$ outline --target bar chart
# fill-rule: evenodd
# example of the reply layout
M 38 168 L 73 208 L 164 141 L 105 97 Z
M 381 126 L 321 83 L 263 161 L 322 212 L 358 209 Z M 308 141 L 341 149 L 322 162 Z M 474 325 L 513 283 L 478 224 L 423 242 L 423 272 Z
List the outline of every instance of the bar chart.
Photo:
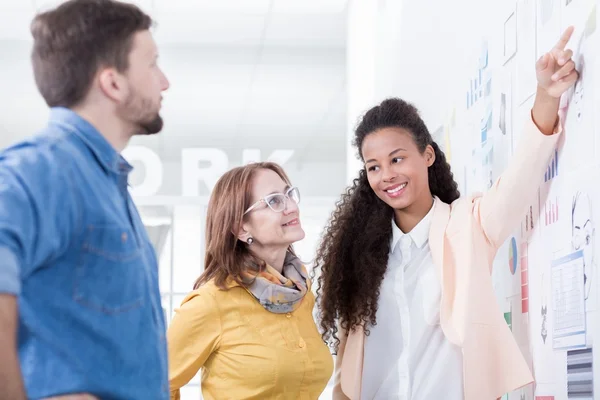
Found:
M 544 182 L 547 182 L 551 180 L 558 175 L 558 151 L 556 148 L 547 170 L 545 173 Z
M 544 214 L 545 220 L 545 226 L 551 225 L 557 222 L 559 217 L 558 206 L 558 197 L 548 200 L 545 206 Z

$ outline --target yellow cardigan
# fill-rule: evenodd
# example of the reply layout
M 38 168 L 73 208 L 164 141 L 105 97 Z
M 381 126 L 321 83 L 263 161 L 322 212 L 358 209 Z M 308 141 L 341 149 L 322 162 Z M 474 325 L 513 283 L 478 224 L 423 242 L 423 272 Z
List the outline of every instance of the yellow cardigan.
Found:
M 227 291 L 220 291 L 212 281 L 191 293 L 185 298 L 170 324 L 167 335 L 169 355 L 169 380 L 172 400 L 179 400 L 179 389 L 186 384 L 202 369 L 202 393 L 205 400 L 220 399 L 295 399 L 317 399 L 329 381 L 333 368 L 332 356 L 321 338 L 312 316 L 315 299 L 310 289 L 298 309 L 289 314 L 277 314 L 267 311 L 242 287 L 235 285 Z

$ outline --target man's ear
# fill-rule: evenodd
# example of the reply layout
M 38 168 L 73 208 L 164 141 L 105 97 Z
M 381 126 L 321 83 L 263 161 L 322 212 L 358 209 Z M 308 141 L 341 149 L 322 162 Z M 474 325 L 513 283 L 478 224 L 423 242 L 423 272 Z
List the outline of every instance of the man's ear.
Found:
M 114 101 L 121 103 L 124 102 L 127 96 L 127 83 L 124 77 L 114 68 L 104 68 L 97 74 L 96 78 L 100 90 L 108 97 Z

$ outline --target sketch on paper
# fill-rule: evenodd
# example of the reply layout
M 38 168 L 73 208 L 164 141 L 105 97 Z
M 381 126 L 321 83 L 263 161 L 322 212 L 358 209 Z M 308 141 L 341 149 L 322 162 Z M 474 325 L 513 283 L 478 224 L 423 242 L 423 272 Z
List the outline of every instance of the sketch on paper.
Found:
M 516 13 L 513 11 L 505 21 L 504 24 L 504 35 L 503 58 L 503 64 L 507 63 L 517 52 L 517 22 Z
M 537 80 L 534 66 L 537 60 L 536 55 L 536 4 L 535 0 L 519 0 L 517 4 L 517 13 L 518 51 L 516 56 L 517 60 L 517 98 L 519 106 L 534 94 L 537 86 Z
M 594 396 L 593 383 L 593 351 L 591 347 L 579 350 L 572 350 L 567 352 L 567 399 L 588 399 L 593 400 Z
M 594 222 L 592 214 L 592 202 L 588 194 L 584 192 L 577 192 L 573 197 L 571 211 L 571 245 L 573 251 L 583 251 L 583 265 L 584 271 L 583 275 L 584 291 L 584 299 L 588 299 L 592 285 L 593 274 L 596 267 L 594 255 L 594 245 L 595 231 Z
M 584 292 L 582 283 L 583 279 L 583 253 L 581 250 L 553 261 L 551 266 L 552 276 L 552 296 L 554 321 L 553 332 L 553 349 L 575 349 L 585 347 L 586 343 L 586 322 Z

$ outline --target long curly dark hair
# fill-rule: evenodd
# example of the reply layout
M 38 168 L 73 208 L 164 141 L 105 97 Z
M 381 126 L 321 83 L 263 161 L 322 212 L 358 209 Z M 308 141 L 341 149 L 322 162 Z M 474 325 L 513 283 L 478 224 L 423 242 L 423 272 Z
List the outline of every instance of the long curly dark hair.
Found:
M 363 324 L 368 335 L 368 325 L 375 325 L 381 284 L 387 265 L 392 232 L 391 223 L 394 213 L 393 209 L 377 197 L 369 185 L 364 167 L 337 204 L 323 235 L 314 263 L 315 270 L 320 269 L 317 292 L 320 309 L 320 323 L 324 339 L 336 352 L 339 344 L 338 325 L 347 332 Z M 394 127 L 404 129 L 410 132 L 419 150 L 422 154 L 430 144 L 435 152 L 435 160 L 428 170 L 429 187 L 432 194 L 448 204 L 459 198 L 460 194 L 449 165 L 443 153 L 433 139 L 415 107 L 401 99 L 393 98 L 386 100 L 369 110 L 363 117 L 355 131 L 354 145 L 358 150 L 359 157 L 363 159 L 361 148 L 366 136 L 381 129 Z

